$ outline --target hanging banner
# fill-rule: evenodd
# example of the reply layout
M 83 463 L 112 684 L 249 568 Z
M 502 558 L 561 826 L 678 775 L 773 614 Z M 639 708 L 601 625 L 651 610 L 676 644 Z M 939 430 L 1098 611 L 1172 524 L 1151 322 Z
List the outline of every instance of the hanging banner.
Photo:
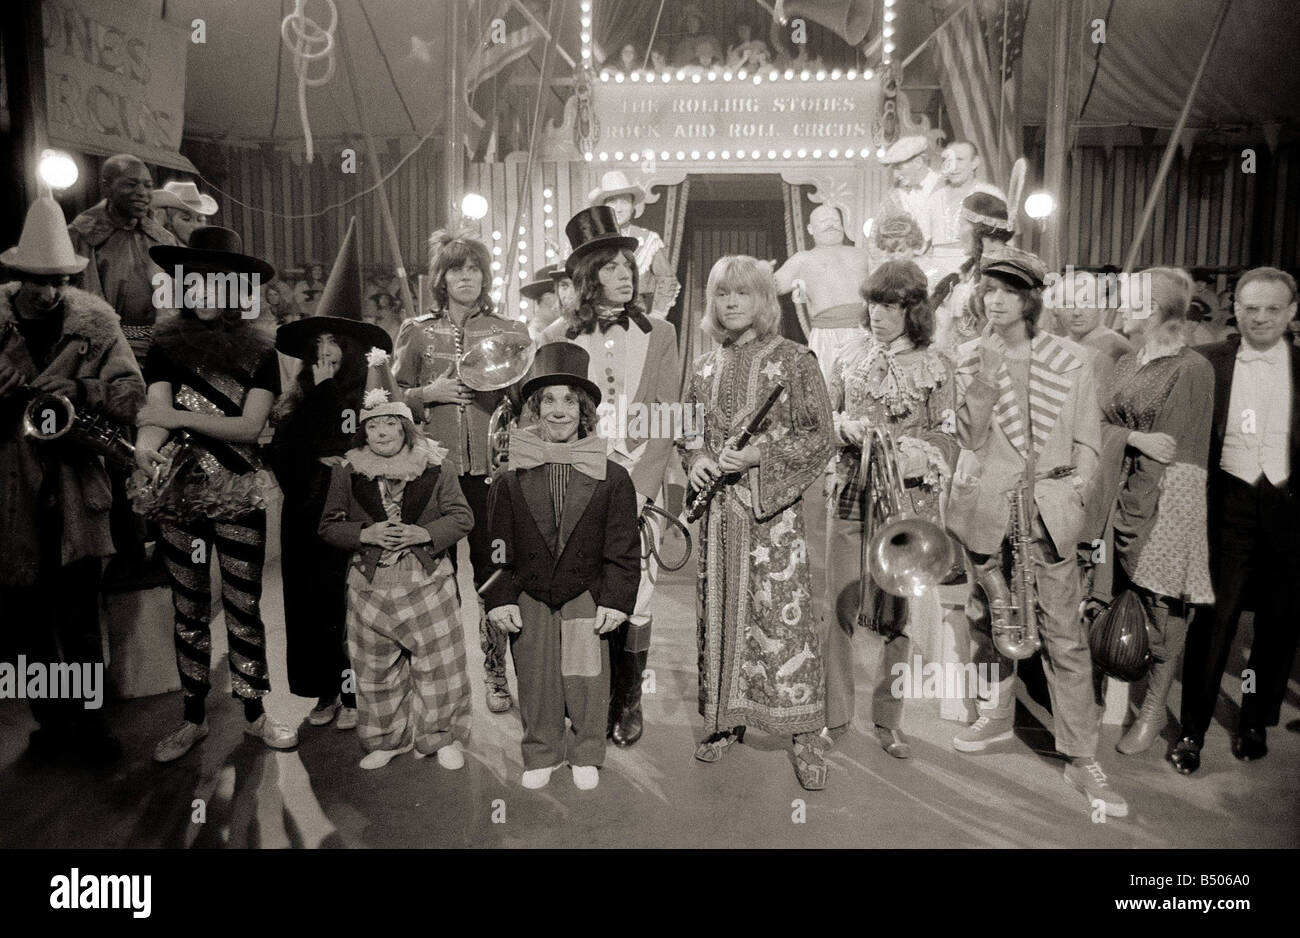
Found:
M 86 152 L 109 155 L 126 151 L 148 162 L 193 172 L 193 166 L 178 153 L 184 125 L 185 69 L 188 35 L 186 29 L 157 17 L 158 4 L 142 4 L 125 0 L 44 0 L 42 6 L 48 131 L 51 142 Z
M 865 156 L 873 146 L 873 126 L 877 115 L 880 90 L 878 78 L 839 78 L 745 81 L 639 80 L 635 82 L 619 74 L 617 83 L 608 79 L 595 85 L 593 102 L 598 132 L 592 151 L 652 153 L 661 161 L 697 160 L 711 151 L 714 158 L 747 159 L 782 159 L 835 158 L 847 151 Z

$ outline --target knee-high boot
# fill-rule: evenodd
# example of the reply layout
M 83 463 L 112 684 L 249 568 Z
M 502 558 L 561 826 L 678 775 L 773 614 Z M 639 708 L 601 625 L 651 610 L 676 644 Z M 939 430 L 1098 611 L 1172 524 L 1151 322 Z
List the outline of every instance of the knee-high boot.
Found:
M 1153 662 L 1150 671 L 1148 685 L 1139 714 L 1116 746 L 1117 750 L 1124 754 L 1137 754 L 1147 750 L 1167 725 L 1166 701 L 1177 669 L 1178 658 L 1166 660 Z
M 625 647 L 626 625 L 617 630 L 619 637 L 616 644 L 610 644 L 612 672 L 610 718 L 610 735 L 614 743 L 621 747 L 629 747 L 639 740 L 643 732 L 643 717 L 641 704 L 642 678 L 648 659 L 648 652 L 632 652 Z M 616 657 L 618 662 L 616 667 L 613 663 Z

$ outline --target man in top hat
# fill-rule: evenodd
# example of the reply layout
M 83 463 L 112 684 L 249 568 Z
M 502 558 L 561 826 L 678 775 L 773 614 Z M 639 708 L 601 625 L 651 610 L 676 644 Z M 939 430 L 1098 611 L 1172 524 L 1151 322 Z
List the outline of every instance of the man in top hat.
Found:
M 574 341 L 587 351 L 590 364 L 589 377 L 601 390 L 601 412 L 614 427 L 608 434 L 609 458 L 627 469 L 637 490 L 639 511 L 649 501 L 658 503 L 674 442 L 674 430 L 663 417 L 667 405 L 680 401 L 680 367 L 675 327 L 664 319 L 646 317 L 638 302 L 637 240 L 620 231 L 613 208 L 600 204 L 577 213 L 565 227 L 572 250 L 564 265 L 577 289 L 579 303 L 573 311 L 547 329 L 545 339 Z M 642 735 L 641 682 L 648 657 L 652 616 L 649 610 L 659 566 L 653 554 L 642 559 L 641 580 L 636 605 L 629 622 L 611 634 L 611 695 L 609 733 L 617 746 L 631 746 Z M 652 514 L 644 516 L 651 538 L 659 538 L 658 523 Z
M 893 185 L 875 216 L 877 224 L 892 215 L 905 214 L 917 220 L 925 237 L 929 240 L 927 204 L 932 194 L 942 182 L 942 177 L 928 166 L 929 141 L 922 135 L 903 136 L 889 146 L 879 158 L 881 164 L 890 168 L 893 173 Z
M 647 315 L 665 319 L 680 290 L 662 238 L 656 232 L 631 224 L 633 217 L 639 217 L 644 209 L 647 193 L 643 187 L 628 180 L 621 171 L 612 171 L 604 174 L 598 187 L 589 193 L 588 201 L 592 205 L 606 205 L 613 209 L 620 234 L 637 239 L 639 244 L 635 249 L 639 278 L 641 300 Z
M 162 189 L 154 190 L 151 197 L 151 206 L 157 219 L 164 228 L 173 234 L 179 244 L 188 244 L 192 231 L 207 224 L 210 217 L 218 212 L 218 203 L 208 194 L 200 194 L 194 182 L 174 180 L 164 184 Z
M 64 394 L 80 414 L 98 411 L 117 422 L 130 423 L 145 399 L 145 384 L 117 317 L 103 299 L 67 285 L 88 263 L 74 252 L 61 209 L 53 199 L 43 196 L 30 206 L 18 245 L 0 254 L 0 263 L 18 275 L 17 281 L 0 285 L 0 541 L 0 603 L 6 622 L 0 641 L 13 646 L 29 663 L 51 668 L 60 660 L 84 671 L 98 666 L 98 701 L 28 697 L 40 729 L 31 737 L 34 750 L 52 754 L 68 746 L 90 761 L 114 760 L 120 751 L 99 714 L 104 684 L 98 605 L 102 559 L 114 552 L 109 523 L 110 487 L 103 464 L 92 452 L 63 442 L 40 442 L 23 433 L 23 421 L 32 393 Z M 55 416 L 51 407 L 34 415 L 38 423 Z
M 160 269 L 150 258 L 149 249 L 154 246 L 179 244 L 178 240 L 151 217 L 152 178 L 144 162 L 131 154 L 118 154 L 104 160 L 100 177 L 102 200 L 76 217 L 68 226 L 74 249 L 89 260 L 87 266 L 73 281 L 76 286 L 104 298 L 121 318 L 122 328 L 138 361 L 142 361 L 148 349 L 157 313 L 153 300 L 154 290 L 153 279 Z
M 813 248 L 795 253 L 774 273 L 779 294 L 795 292 L 796 308 L 809 345 L 816 355 L 823 373 L 829 382 L 835 352 L 841 344 L 859 332 L 862 306 L 859 289 L 869 273 L 870 261 L 866 251 L 846 241 L 839 210 L 823 203 L 811 212 L 807 229 L 814 242 Z
M 1089 354 L 1074 342 L 1036 329 L 1046 274 L 1042 261 L 1028 252 L 1010 247 L 983 255 L 977 293 L 989 322 L 982 336 L 959 347 L 956 370 L 958 455 L 946 516 L 948 528 L 966 550 L 978 584 L 1000 575 L 1009 584 L 1016 572 L 1016 545 L 1009 539 L 1012 511 L 1009 495 L 1027 475 L 1031 475 L 1025 508 L 1036 597 L 1035 617 L 1042 644 L 1043 666 L 1052 697 L 1056 749 L 1069 758 L 1064 774 L 1067 781 L 1111 817 L 1127 816 L 1127 801 L 1112 787 L 1096 758 L 1101 712 L 1095 701 L 1088 638 L 1079 611 L 1083 583 L 1075 553 L 1086 523 L 1083 494 L 1096 471 L 1100 449 L 1100 413 Z M 977 664 L 994 666 L 993 694 L 979 701 L 979 719 L 952 740 L 958 752 L 978 752 L 1013 736 L 1015 663 L 995 646 L 978 599 L 968 603 Z

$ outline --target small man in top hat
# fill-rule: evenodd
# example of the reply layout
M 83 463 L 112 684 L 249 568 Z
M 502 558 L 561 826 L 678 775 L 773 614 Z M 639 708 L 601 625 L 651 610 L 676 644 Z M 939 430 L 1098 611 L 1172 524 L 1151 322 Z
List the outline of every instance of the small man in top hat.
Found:
M 577 289 L 578 302 L 574 310 L 546 330 L 547 340 L 567 339 L 582 346 L 589 355 L 589 377 L 600 389 L 600 404 L 616 426 L 608 441 L 610 457 L 629 471 L 638 494 L 638 509 L 643 509 L 646 501 L 659 502 L 677 428 L 664 427 L 667 405 L 680 402 L 680 367 L 675 326 L 663 319 L 647 317 L 638 298 L 637 239 L 619 231 L 614 210 L 602 204 L 578 212 L 565 227 L 572 251 L 564 264 Z M 612 694 L 608 732 L 617 746 L 633 746 L 643 733 L 641 690 L 651 638 L 652 620 L 650 605 L 658 570 L 657 555 L 652 551 L 642 562 L 642 578 L 635 608 L 627 623 L 611 634 Z M 657 541 L 660 532 L 652 514 L 645 516 L 648 535 Z M 617 419 L 640 411 L 642 418 Z
M 194 182 L 174 180 L 164 184 L 162 189 L 154 190 L 151 199 L 151 206 L 157 221 L 174 236 L 179 244 L 188 244 L 190 236 L 195 229 L 207 225 L 209 218 L 218 211 L 218 203 L 209 195 L 200 193 Z
M 105 467 L 92 452 L 57 442 L 40 442 L 22 431 L 24 414 L 33 393 L 63 394 L 79 412 L 99 410 L 113 420 L 129 424 L 145 398 L 145 384 L 117 317 L 102 298 L 67 285 L 89 262 L 74 252 L 61 209 L 53 199 L 43 196 L 30 206 L 18 245 L 0 254 L 0 263 L 18 275 L 18 280 L 0 285 L 0 540 L 0 604 L 7 622 L 3 633 L 29 661 L 50 667 L 61 661 L 79 668 L 103 668 L 98 612 L 102 558 L 114 553 L 109 524 L 110 490 Z M 28 698 L 39 728 L 31 737 L 33 750 L 52 755 L 66 747 L 90 761 L 113 761 L 121 750 L 90 701 Z
M 589 359 L 585 350 L 569 341 L 543 345 L 520 389 L 528 426 L 511 432 L 509 469 L 493 484 L 490 529 L 492 537 L 505 546 L 506 556 L 485 595 L 492 624 L 509 633 L 519 686 L 525 788 L 545 787 L 554 769 L 567 760 L 579 789 L 595 789 L 604 755 L 610 680 L 610 646 L 607 638 L 634 610 L 640 578 L 639 540 L 635 489 L 626 469 L 606 457 L 606 442 L 595 434 L 599 389 L 588 377 Z
M 646 190 L 639 184 L 630 182 L 622 171 L 612 171 L 604 174 L 598 187 L 589 193 L 588 200 L 592 206 L 605 205 L 613 209 L 620 234 L 637 239 L 638 244 L 634 249 L 639 278 L 639 295 L 646 314 L 658 318 L 665 318 L 680 292 L 680 285 L 676 279 L 663 239 L 657 233 L 630 223 L 642 214 L 647 198 Z

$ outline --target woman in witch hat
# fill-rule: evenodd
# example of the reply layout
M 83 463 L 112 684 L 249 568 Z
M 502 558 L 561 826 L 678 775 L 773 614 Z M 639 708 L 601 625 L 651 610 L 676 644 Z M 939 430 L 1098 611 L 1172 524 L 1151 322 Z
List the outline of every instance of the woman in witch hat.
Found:
M 148 389 L 147 402 L 137 415 L 136 472 L 129 485 L 136 511 L 160 522 L 163 553 L 173 592 L 177 662 L 184 694 L 183 722 L 155 747 L 154 760 L 167 763 L 183 756 L 208 734 L 205 703 L 210 686 L 210 557 L 214 548 L 219 558 L 233 695 L 242 702 L 247 733 L 280 750 L 297 745 L 297 731 L 264 712 L 262 698 L 270 691 L 265 629 L 259 609 L 265 548 L 267 500 L 276 487 L 255 446 L 280 388 L 278 362 L 272 343 L 252 319 L 243 318 L 242 297 L 255 296 L 259 282 L 275 277 L 273 266 L 245 253 L 238 233 L 212 225 L 193 232 L 189 247 L 155 246 L 150 257 L 166 271 L 181 270 L 186 282 L 195 274 L 207 281 L 233 273 L 244 287 L 236 291 L 175 287 L 182 296 L 180 313 L 157 327 L 143 369 Z
M 285 495 L 280 526 L 288 679 L 291 693 L 318 700 L 308 719 L 313 726 L 327 725 L 337 716 L 336 728 L 347 731 L 357 726 L 355 687 L 345 649 L 346 577 L 349 553 L 324 543 L 317 531 L 329 485 L 331 468 L 351 448 L 366 385 L 366 350 L 376 346 L 390 353 L 391 341 L 384 329 L 360 320 L 361 285 L 353 222 L 350 226 L 318 306 L 318 315 L 288 323 L 277 329 L 277 350 L 302 362 L 295 381 L 278 406 L 270 462 Z

